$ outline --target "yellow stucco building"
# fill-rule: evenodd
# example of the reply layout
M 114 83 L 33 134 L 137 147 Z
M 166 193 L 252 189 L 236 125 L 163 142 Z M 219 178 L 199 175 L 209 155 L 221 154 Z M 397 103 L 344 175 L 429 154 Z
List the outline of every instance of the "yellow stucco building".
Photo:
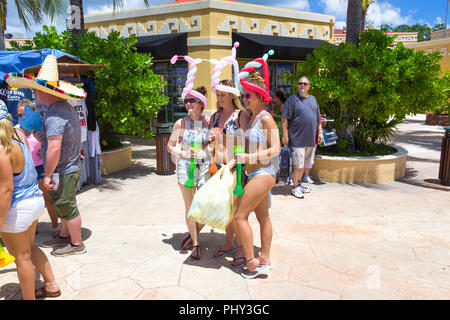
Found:
M 445 72 L 450 70 L 450 37 L 446 37 L 448 38 L 444 38 L 427 41 L 421 42 L 404 44 L 405 47 L 414 49 L 416 51 L 421 50 L 427 53 L 431 53 L 437 51 L 442 55 L 442 60 L 440 61 L 441 71 Z
M 250 4 L 243 2 L 219 0 L 179 0 L 166 5 L 108 13 L 104 13 L 85 16 L 85 28 L 101 37 L 107 37 L 110 32 L 119 31 L 123 37 L 135 36 L 138 40 L 136 46 L 140 52 L 150 52 L 154 58 L 154 69 L 168 84 L 165 92 L 170 98 L 169 105 L 163 108 L 158 117 L 159 123 L 172 123 L 185 114 L 185 109 L 181 100 L 181 93 L 187 74 L 187 63 L 181 59 L 173 66 L 169 61 L 173 55 L 188 55 L 193 58 L 218 59 L 230 55 L 233 43 L 238 40 L 240 45 L 237 49 L 237 57 L 241 67 L 248 61 L 261 56 L 272 48 L 276 53 L 269 58 L 271 92 L 282 90 L 289 95 L 290 85 L 283 82 L 280 76 L 283 71 L 295 73 L 297 63 L 305 60 L 306 55 L 323 43 L 332 41 L 335 20 L 335 16 Z M 212 113 L 216 107 L 215 97 L 211 92 L 211 73 L 214 66 L 208 62 L 202 62 L 199 66 L 194 86 L 204 85 L 208 90 L 209 105 L 206 113 Z M 231 67 L 227 67 L 223 72 L 221 78 L 232 78 Z

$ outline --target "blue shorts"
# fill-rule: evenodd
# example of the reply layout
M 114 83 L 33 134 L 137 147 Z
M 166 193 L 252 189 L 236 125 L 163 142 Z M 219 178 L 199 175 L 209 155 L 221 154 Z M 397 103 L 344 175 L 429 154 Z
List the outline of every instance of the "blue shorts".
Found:
M 43 165 L 38 165 L 40 166 L 35 166 L 36 171 L 38 176 L 37 179 L 38 180 L 40 180 L 44 178 L 44 169 Z

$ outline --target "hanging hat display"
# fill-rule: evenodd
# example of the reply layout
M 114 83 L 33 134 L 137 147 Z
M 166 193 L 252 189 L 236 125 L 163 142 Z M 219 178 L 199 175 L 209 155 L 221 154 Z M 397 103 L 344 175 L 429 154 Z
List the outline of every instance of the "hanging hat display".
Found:
M 5 79 L 8 84 L 9 85 L 15 88 L 25 88 L 42 91 L 43 92 L 63 99 L 78 100 L 86 97 L 86 92 L 81 88 L 68 82 L 59 79 L 59 75 L 56 57 L 50 54 L 46 57 L 38 74 L 36 77 L 27 74 L 17 73 L 9 73 L 5 75 Z

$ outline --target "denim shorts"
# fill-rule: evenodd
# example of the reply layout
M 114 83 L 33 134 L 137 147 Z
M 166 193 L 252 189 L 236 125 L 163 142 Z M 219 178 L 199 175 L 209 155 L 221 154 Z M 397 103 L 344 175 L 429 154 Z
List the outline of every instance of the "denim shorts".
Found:
M 193 184 L 199 187 L 205 184 L 210 177 L 209 169 L 210 163 L 209 161 L 203 161 L 195 164 L 193 176 Z M 190 161 L 178 161 L 177 166 L 177 177 L 180 184 L 184 185 L 188 179 L 189 175 L 190 165 Z
M 44 178 L 44 166 L 42 165 L 38 165 L 40 166 L 35 166 L 35 167 L 37 174 L 37 180 L 40 180 Z

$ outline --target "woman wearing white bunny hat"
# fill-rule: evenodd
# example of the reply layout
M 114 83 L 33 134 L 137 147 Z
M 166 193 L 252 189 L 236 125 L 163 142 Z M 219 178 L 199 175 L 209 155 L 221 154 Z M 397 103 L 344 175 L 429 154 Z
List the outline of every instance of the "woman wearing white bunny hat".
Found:
M 233 46 L 231 55 L 218 60 L 210 60 L 215 66 L 212 72 L 212 91 L 216 93 L 217 103 L 217 111 L 211 116 L 210 127 L 215 139 L 215 143 L 214 152 L 219 164 L 227 164 L 231 169 L 236 165 L 236 161 L 234 157 L 234 146 L 238 145 L 244 138 L 243 136 L 244 130 L 251 116 L 244 110 L 239 99 L 240 93 L 237 87 L 239 69 L 236 57 L 236 48 L 240 45 L 237 41 Z M 214 257 L 218 258 L 236 252 L 236 254 L 231 264 L 232 267 L 239 267 L 245 265 L 245 258 L 242 246 L 237 236 L 237 249 L 235 248 L 234 239 L 237 227 L 233 219 L 226 230 L 226 242 L 214 253 Z M 222 71 L 228 65 L 232 65 L 234 69 L 235 79 L 236 84 L 231 80 L 220 80 L 220 75 Z M 240 195 L 233 195 L 233 208 L 236 208 Z M 235 185 L 237 172 L 234 170 Z

